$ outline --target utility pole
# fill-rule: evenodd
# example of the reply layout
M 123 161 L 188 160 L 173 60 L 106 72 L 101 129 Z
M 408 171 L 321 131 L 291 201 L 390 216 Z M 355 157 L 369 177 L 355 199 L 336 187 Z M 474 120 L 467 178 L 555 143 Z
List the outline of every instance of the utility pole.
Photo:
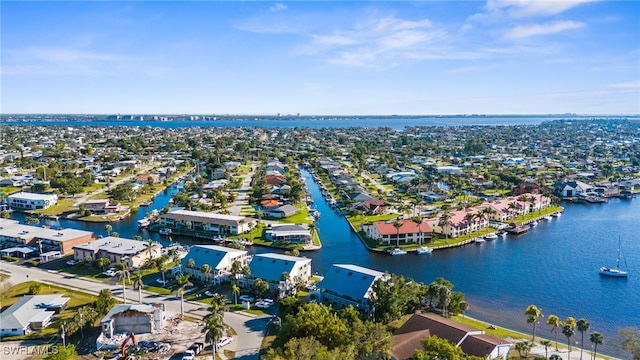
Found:
M 83 337 L 84 339 L 83 330 L 83 315 L 81 310 L 79 307 L 78 311 L 79 315 L 79 325 L 82 339 Z
M 62 332 L 61 336 L 63 344 L 63 347 L 66 347 L 65 332 L 64 328 L 64 324 L 65 323 L 61 324 L 61 332 Z

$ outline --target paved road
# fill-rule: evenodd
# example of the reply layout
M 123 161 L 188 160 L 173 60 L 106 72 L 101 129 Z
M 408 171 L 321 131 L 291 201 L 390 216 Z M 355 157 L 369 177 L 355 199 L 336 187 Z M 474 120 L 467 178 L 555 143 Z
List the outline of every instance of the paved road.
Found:
M 38 268 L 26 267 L 2 261 L 0 265 L 0 271 L 11 273 L 10 283 L 16 284 L 28 281 L 37 281 L 57 285 L 62 287 L 78 289 L 85 292 L 97 295 L 102 289 L 108 288 L 115 292 L 114 296 L 122 298 L 122 286 L 117 286 L 112 283 L 93 280 L 55 271 L 50 271 Z M 226 312 L 224 316 L 224 322 L 233 328 L 238 335 L 233 342 L 224 348 L 236 352 L 235 359 L 247 360 L 252 359 L 259 360 L 259 349 L 267 327 L 268 315 L 256 317 L 238 313 Z M 168 317 L 180 313 L 180 300 L 174 296 L 165 296 L 154 293 L 143 291 L 143 302 L 164 302 Z M 206 314 L 207 305 L 197 302 L 184 301 L 185 315 L 195 318 L 200 319 Z M 138 303 L 138 291 L 131 288 L 126 288 L 127 303 Z
M 242 206 L 249 206 L 248 199 L 248 194 L 254 173 L 254 169 L 257 163 L 252 163 L 252 167 L 244 179 L 240 189 L 238 191 L 238 195 L 236 199 L 230 209 L 230 213 L 233 215 L 238 216 L 241 214 Z

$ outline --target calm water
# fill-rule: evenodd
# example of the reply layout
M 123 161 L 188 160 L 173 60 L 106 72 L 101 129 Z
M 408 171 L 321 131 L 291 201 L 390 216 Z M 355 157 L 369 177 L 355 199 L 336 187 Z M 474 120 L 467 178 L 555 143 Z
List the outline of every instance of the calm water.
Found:
M 170 121 L 46 121 L 36 120 L 27 122 L 9 123 L 4 124 L 26 125 L 100 126 L 146 126 L 166 128 L 181 128 L 197 126 L 206 127 L 257 127 L 274 128 L 279 127 L 286 128 L 303 127 L 312 128 L 381 127 L 389 127 L 397 130 L 401 130 L 408 126 L 451 126 L 474 125 L 530 125 L 539 124 L 545 121 L 549 121 L 568 118 L 578 120 L 590 119 L 594 117 L 580 116 L 535 116 L 480 116 L 476 117 L 454 116 L 396 117 L 383 117 L 325 118 L 314 119 L 308 118 L 302 118 L 298 120 L 284 119 L 229 119 L 210 121 L 186 121 L 182 120 Z M 601 117 L 616 119 L 638 119 L 638 116 L 625 116 L 623 117 Z

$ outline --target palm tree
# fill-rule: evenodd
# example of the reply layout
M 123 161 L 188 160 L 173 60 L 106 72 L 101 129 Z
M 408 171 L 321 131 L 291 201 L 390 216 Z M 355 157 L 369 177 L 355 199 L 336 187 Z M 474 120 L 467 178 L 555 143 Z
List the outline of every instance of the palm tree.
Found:
M 475 214 L 471 212 L 467 212 L 464 217 L 465 221 L 469 224 L 467 233 L 470 234 L 472 230 L 471 224 L 472 224 L 475 218 Z
M 552 331 L 555 335 L 556 351 L 558 351 L 557 334 L 557 329 L 562 327 L 564 325 L 562 321 L 560 320 L 558 316 L 554 315 L 550 315 L 547 319 L 546 324 L 552 326 L 551 333 Z
M 450 221 L 451 215 L 447 212 L 446 212 L 441 215 L 439 220 L 438 222 L 438 226 L 440 226 L 442 230 L 443 233 L 444 231 L 446 238 L 447 241 L 448 239 L 448 231 L 447 233 L 446 228 L 449 224 L 450 226 Z
M 140 270 L 136 270 L 133 274 L 133 284 L 135 289 L 137 287 L 139 295 L 139 303 L 142 303 L 142 290 L 144 286 L 142 273 Z
M 130 279 L 130 276 L 129 271 L 125 262 L 120 262 L 115 265 L 117 272 L 118 277 L 118 281 L 122 281 L 123 291 L 123 303 L 125 304 L 127 303 L 126 294 L 126 281 Z
M 527 317 L 527 323 L 532 324 L 533 324 L 533 332 L 532 343 L 535 343 L 535 335 L 536 325 L 538 322 L 538 318 L 540 318 L 544 316 L 541 310 L 539 309 L 534 305 L 529 305 L 524 312 Z
M 396 237 L 396 246 L 399 247 L 399 231 L 402 225 L 402 223 L 396 219 L 393 223 L 393 225 L 396 229 L 397 232 Z
M 515 349 L 518 351 L 520 358 L 524 358 L 523 357 L 522 353 L 524 352 L 526 356 L 533 346 L 533 342 L 526 341 L 522 341 L 515 344 Z
M 217 354 L 217 344 L 219 340 L 223 335 L 224 325 L 221 318 L 217 318 L 213 317 L 206 320 L 201 332 L 205 334 L 205 341 L 210 343 L 212 346 L 212 359 L 216 360 Z
M 234 260 L 232 264 L 230 270 L 231 273 L 234 277 L 234 281 L 237 285 L 238 281 L 238 275 L 243 272 L 243 267 L 242 263 L 238 260 Z
M 212 270 L 210 265 L 206 264 L 204 264 L 201 268 L 201 270 L 205 277 L 205 282 L 208 283 L 208 279 L 209 275 L 210 274 Z
M 150 237 L 145 244 L 144 246 L 147 254 L 148 260 L 152 259 L 153 257 L 153 250 L 155 245 L 152 239 Z
M 580 359 L 582 360 L 583 351 L 584 345 L 584 332 L 588 331 L 590 327 L 590 324 L 586 319 L 582 318 L 576 322 L 576 328 L 581 334 L 581 346 Z
M 156 267 L 158 271 L 162 273 L 162 277 L 163 283 L 164 285 L 166 283 L 165 274 L 168 268 L 168 266 L 166 262 L 168 257 L 162 256 L 156 259 Z
M 238 285 L 236 284 L 232 284 L 231 289 L 231 290 L 234 295 L 235 299 L 234 304 L 237 304 L 238 296 L 240 293 L 240 289 Z
M 422 234 L 421 227 L 424 217 L 420 216 L 415 216 L 414 218 L 413 216 L 413 220 L 418 226 L 418 244 L 421 245 L 422 245 Z
M 225 296 L 219 294 L 214 296 L 213 296 L 211 300 L 211 305 L 207 309 L 208 314 L 203 318 L 206 322 L 214 318 L 219 319 L 221 322 L 227 307 L 226 305 Z
M 184 317 L 184 290 L 186 286 L 189 286 L 194 285 L 190 282 L 189 278 L 190 274 L 181 274 L 176 276 L 176 291 L 179 296 L 180 294 L 180 298 L 181 319 L 185 318 Z
M 108 224 L 107 223 L 104 227 L 104 229 L 107 233 L 107 236 L 110 236 L 111 234 L 112 229 L 112 225 Z
M 569 350 L 569 357 L 570 359 L 571 347 L 571 340 L 570 342 L 571 337 L 575 334 L 574 326 L 570 325 L 567 321 L 565 324 L 562 328 L 562 332 L 567 338 L 567 343 Z
M 527 209 L 528 209 L 527 203 L 528 203 L 530 199 L 528 195 L 524 194 L 520 196 L 519 200 L 523 202 L 524 206 L 524 214 L 526 214 L 528 213 Z
M 552 345 L 552 342 L 548 340 L 542 340 L 541 339 L 540 344 L 544 346 L 545 350 L 545 358 L 548 358 L 548 347 Z
M 290 273 L 286 271 L 284 272 L 282 272 L 280 280 L 285 283 L 285 291 L 288 295 L 289 291 L 289 287 Z
M 509 212 L 510 218 L 512 218 L 511 214 L 512 215 L 515 212 L 518 207 L 519 206 L 515 203 L 517 202 L 510 202 L 507 207 Z
M 192 271 L 195 267 L 195 260 L 191 258 L 189 260 L 188 258 L 187 264 L 187 268 L 191 269 Z
M 598 332 L 592 332 L 590 336 L 590 341 L 594 344 L 594 348 L 593 359 L 596 359 L 597 350 L 597 346 L 603 344 L 604 339 L 602 334 Z

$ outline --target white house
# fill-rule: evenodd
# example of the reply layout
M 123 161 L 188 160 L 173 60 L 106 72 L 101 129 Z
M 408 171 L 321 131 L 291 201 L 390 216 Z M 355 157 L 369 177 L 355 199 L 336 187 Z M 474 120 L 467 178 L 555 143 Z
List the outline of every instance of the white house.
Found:
M 151 249 L 147 249 L 148 242 L 129 239 L 110 237 L 101 238 L 82 244 L 77 245 L 73 247 L 74 255 L 74 260 L 84 260 L 88 258 L 94 260 L 101 257 L 106 257 L 114 264 L 125 261 L 128 267 L 140 267 L 150 256 L 152 259 L 162 256 L 161 251 L 162 245 L 159 243 L 152 243 Z
M 24 335 L 28 333 L 46 328 L 51 322 L 54 315 L 64 309 L 67 303 L 71 299 L 68 297 L 64 297 L 60 294 L 53 294 L 49 295 L 26 295 L 0 314 L 0 337 L 9 336 Z
M 245 217 L 197 211 L 192 211 L 181 209 L 167 212 L 159 217 L 160 224 L 172 228 L 184 228 L 193 231 L 200 231 L 209 232 L 213 234 L 226 235 L 237 235 L 248 232 L 257 224 L 257 220 Z
M 377 279 L 384 279 L 385 273 L 351 264 L 334 264 L 318 285 L 320 289 L 320 301 L 337 309 L 344 308 L 350 305 L 365 312 L 369 312 L 369 299 L 373 293 L 372 287 Z
M 9 206 L 15 209 L 26 209 L 31 210 L 42 209 L 46 209 L 56 204 L 58 198 L 56 194 L 40 194 L 24 192 L 20 192 L 8 196 L 8 202 Z
M 312 239 L 311 236 L 311 232 L 307 224 L 284 224 L 280 225 L 273 225 L 265 231 L 267 240 L 289 243 L 301 243 L 306 244 L 311 243 Z
M 195 278 L 204 281 L 212 281 L 216 284 L 220 284 L 222 281 L 229 280 L 232 264 L 237 260 L 245 267 L 248 263 L 250 258 L 247 251 L 213 245 L 192 245 L 187 254 L 183 259 L 178 270 L 184 273 L 190 274 L 191 278 Z M 211 270 L 210 274 L 206 275 L 201 269 L 205 264 L 209 265 Z M 194 264 L 193 268 L 188 267 L 189 260 L 193 260 Z
M 249 265 L 251 273 L 245 286 L 250 286 L 259 278 L 265 280 L 269 285 L 269 290 L 283 296 L 286 291 L 291 289 L 293 283 L 300 282 L 305 284 L 311 279 L 311 259 L 272 253 L 255 254 Z M 282 273 L 287 273 L 290 281 L 282 281 Z

